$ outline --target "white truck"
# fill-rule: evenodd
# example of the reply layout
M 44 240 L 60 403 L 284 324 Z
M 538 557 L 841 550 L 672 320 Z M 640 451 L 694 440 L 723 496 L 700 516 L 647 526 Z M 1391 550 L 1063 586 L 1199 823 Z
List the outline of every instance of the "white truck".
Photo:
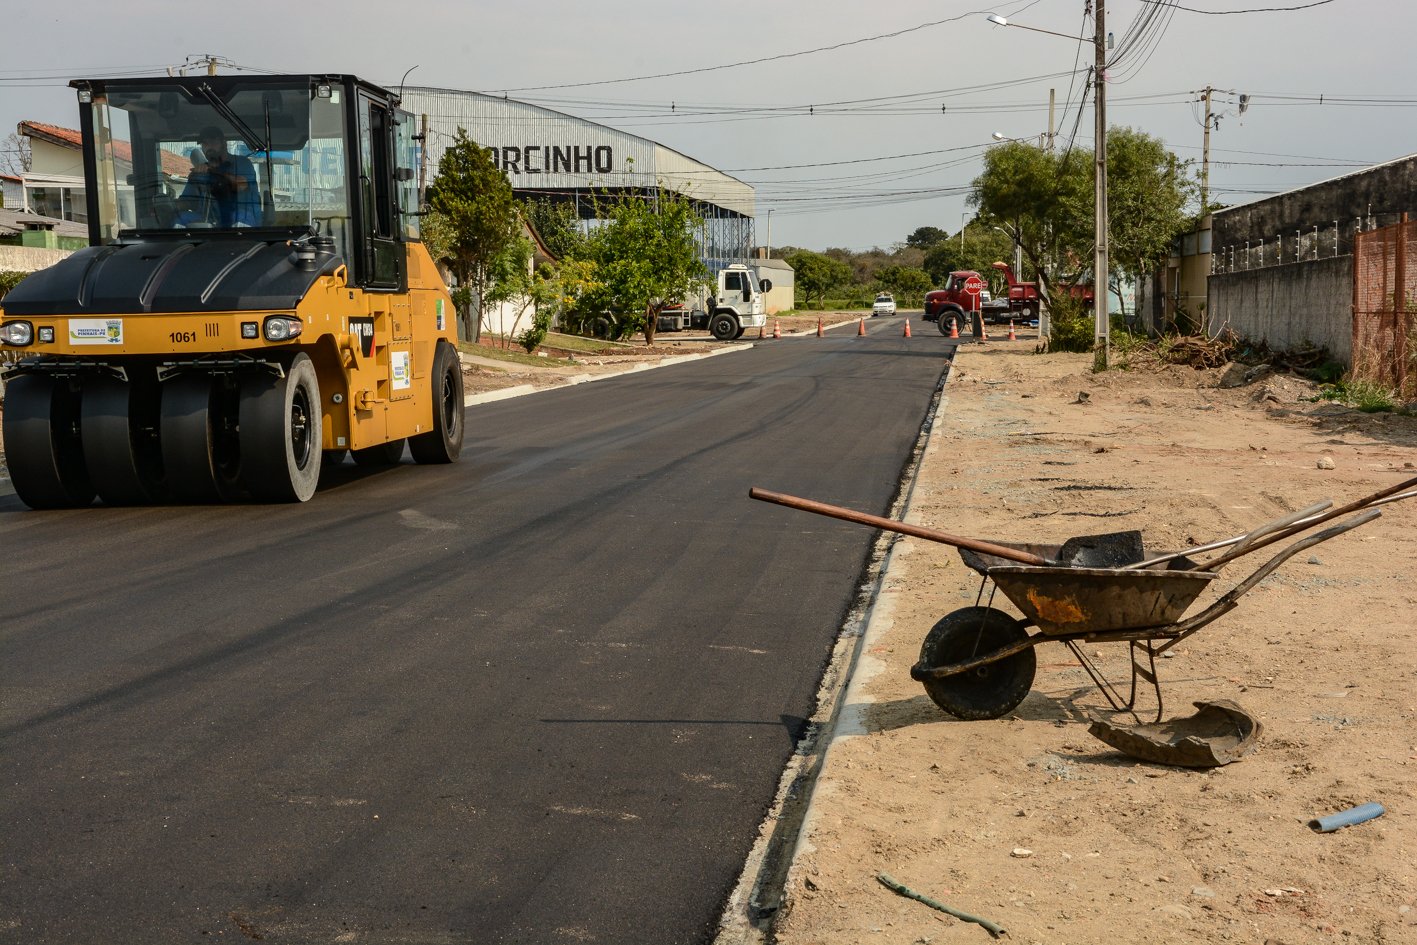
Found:
M 716 280 L 716 289 L 711 296 L 706 294 L 688 304 L 661 311 L 656 327 L 658 331 L 677 331 L 706 328 L 716 340 L 725 341 L 740 337 L 750 328 L 766 327 L 765 295 L 771 288 L 771 281 L 759 278 L 755 269 L 743 264 L 732 264 L 719 271 Z

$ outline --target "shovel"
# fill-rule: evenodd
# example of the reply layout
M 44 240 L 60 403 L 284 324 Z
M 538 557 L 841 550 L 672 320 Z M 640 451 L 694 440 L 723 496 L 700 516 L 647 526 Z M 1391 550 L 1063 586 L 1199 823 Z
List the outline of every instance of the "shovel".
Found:
M 1072 538 L 1060 547 L 1057 560 L 1050 560 L 1038 555 L 990 542 L 953 535 L 943 532 L 816 501 L 752 487 L 749 493 L 750 498 L 946 544 L 1030 565 L 1045 567 L 1079 567 L 1112 568 L 1141 560 L 1144 556 L 1141 532 L 1131 531 Z

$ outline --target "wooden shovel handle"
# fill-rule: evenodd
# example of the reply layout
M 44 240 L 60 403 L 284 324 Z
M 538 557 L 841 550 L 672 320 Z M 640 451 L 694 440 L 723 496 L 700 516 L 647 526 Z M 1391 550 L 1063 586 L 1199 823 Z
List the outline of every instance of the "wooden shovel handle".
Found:
M 1054 563 L 1037 555 L 984 541 L 956 536 L 939 531 L 816 501 L 752 487 L 749 493 L 750 498 L 782 505 L 792 508 L 946 544 L 1031 565 L 1050 567 Z

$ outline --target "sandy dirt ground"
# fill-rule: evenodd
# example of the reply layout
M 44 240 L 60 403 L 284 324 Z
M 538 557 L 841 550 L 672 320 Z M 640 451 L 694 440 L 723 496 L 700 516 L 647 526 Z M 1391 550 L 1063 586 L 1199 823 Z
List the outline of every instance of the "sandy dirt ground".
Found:
M 939 616 L 974 603 L 980 582 L 950 547 L 910 538 L 897 539 L 835 739 L 829 747 L 774 935 L 780 945 L 983 942 L 990 934 L 890 891 L 876 879 L 881 872 L 938 901 L 1001 924 L 1016 943 L 1415 943 L 1417 931 L 1417 500 L 1389 505 L 1380 520 L 1295 556 L 1222 617 L 1158 661 L 1169 716 L 1188 714 L 1194 699 L 1232 698 L 1262 720 L 1265 730 L 1256 752 L 1227 767 L 1193 771 L 1133 761 L 1088 735 L 1088 717 L 1106 705 L 1061 643 L 1041 645 L 1033 691 L 1017 709 L 995 721 L 958 722 L 941 711 L 907 675 L 927 631 Z M 1313 386 L 1293 378 L 1182 368 L 1091 374 L 1085 356 L 1034 356 L 1022 341 L 961 348 L 912 496 L 908 520 L 957 534 L 1011 541 L 1061 542 L 1070 536 L 1139 528 L 1151 549 L 1176 549 L 1224 538 L 1327 497 L 1342 503 L 1417 476 L 1417 418 L 1366 414 L 1312 400 Z M 1308 819 L 1372 800 L 1386 805 L 1386 816 L 1327 835 L 1308 830 Z M 1244 578 L 1268 558 L 1263 552 L 1232 562 L 1192 611 Z M 1088 645 L 1112 677 L 1127 677 L 1124 644 Z

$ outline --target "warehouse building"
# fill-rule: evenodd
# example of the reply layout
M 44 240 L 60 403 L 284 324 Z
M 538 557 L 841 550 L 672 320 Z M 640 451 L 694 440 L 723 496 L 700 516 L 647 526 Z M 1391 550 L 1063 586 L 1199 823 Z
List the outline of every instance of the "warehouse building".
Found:
M 402 107 L 427 119 L 426 176 L 432 180 L 442 154 L 462 127 L 473 141 L 488 149 L 511 183 L 516 195 L 573 203 L 581 220 L 591 220 L 597 217 L 597 197 L 638 193 L 648 199 L 667 192 L 687 197 L 705 220 L 700 253 L 711 272 L 748 259 L 754 243 L 754 190 L 750 185 L 657 142 L 543 107 L 474 92 L 422 87 L 404 88 Z

